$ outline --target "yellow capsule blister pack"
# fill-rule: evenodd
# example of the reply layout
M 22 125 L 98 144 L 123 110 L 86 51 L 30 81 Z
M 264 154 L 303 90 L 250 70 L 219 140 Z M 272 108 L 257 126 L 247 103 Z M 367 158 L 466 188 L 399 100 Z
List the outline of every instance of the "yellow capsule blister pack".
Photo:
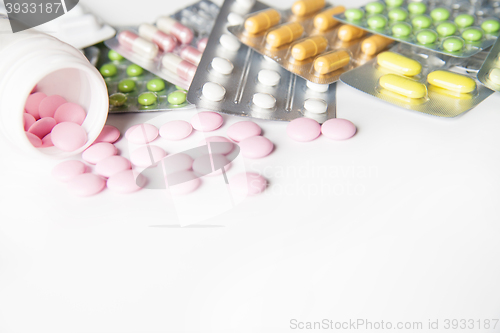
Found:
M 486 52 L 482 52 L 466 59 L 447 56 L 404 44 L 398 43 L 388 51 L 384 51 L 364 65 L 342 75 L 341 81 L 359 90 L 386 101 L 404 108 L 432 115 L 443 117 L 455 117 L 475 107 L 493 92 L 479 83 L 475 77 L 486 56 Z
M 342 6 L 330 6 L 323 0 L 298 0 L 293 5 L 291 9 L 284 11 L 269 8 L 248 14 L 243 21 L 238 24 L 228 27 L 228 30 L 236 36 L 243 43 L 275 61 L 289 71 L 314 83 L 323 84 L 329 84 L 338 80 L 341 74 L 365 63 L 393 43 L 393 40 L 380 36 L 367 34 L 364 30 L 348 25 L 343 25 L 332 16 L 341 13 L 346 9 Z

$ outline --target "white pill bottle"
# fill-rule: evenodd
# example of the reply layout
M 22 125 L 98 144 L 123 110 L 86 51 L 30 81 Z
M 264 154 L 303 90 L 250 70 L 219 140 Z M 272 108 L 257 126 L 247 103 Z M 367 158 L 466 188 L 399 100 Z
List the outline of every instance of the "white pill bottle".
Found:
M 109 103 L 107 88 L 105 82 L 97 69 L 91 65 L 81 52 L 55 38 L 32 29 L 13 34 L 7 17 L 0 14 L 0 134 L 18 148 L 33 156 L 38 156 L 62 158 L 77 154 L 81 152 L 95 141 L 105 124 L 107 118 Z M 58 94 L 64 97 L 67 101 L 79 104 L 87 111 L 87 116 L 82 126 L 86 130 L 88 137 L 86 145 L 73 152 L 64 152 L 54 147 L 42 148 L 36 148 L 29 141 L 25 133 L 23 116 L 26 100 L 35 86 L 37 91 L 50 95 Z

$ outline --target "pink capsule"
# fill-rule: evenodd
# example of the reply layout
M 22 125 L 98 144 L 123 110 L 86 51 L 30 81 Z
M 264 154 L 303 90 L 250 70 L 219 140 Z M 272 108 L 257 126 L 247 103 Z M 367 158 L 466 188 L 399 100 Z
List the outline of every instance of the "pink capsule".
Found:
M 193 47 L 188 45 L 181 47 L 179 54 L 181 58 L 195 65 L 198 65 L 201 60 L 202 54 L 203 53 Z
M 122 46 L 147 59 L 151 59 L 155 58 L 158 53 L 158 46 L 155 44 L 144 39 L 133 32 L 127 30 L 120 32 L 118 36 L 118 40 Z
M 194 35 L 192 30 L 182 24 L 178 22 L 174 19 L 169 17 L 162 17 L 157 20 L 156 25 L 159 29 L 165 33 L 170 34 L 174 36 L 183 44 L 189 44 L 192 40 Z
M 200 39 L 197 44 L 197 48 L 200 52 L 204 52 L 204 51 L 206 47 L 208 42 L 208 38 L 206 37 L 201 39 Z
M 164 33 L 154 26 L 150 24 L 142 24 L 139 28 L 139 36 L 147 40 L 156 44 L 162 51 L 167 52 L 172 52 L 178 44 L 177 40 L 174 36 Z
M 168 53 L 163 56 L 162 63 L 163 67 L 170 71 L 170 72 L 175 73 L 182 79 L 191 82 L 197 70 L 197 66 L 196 66 L 185 60 L 184 60 L 175 54 L 171 53 Z

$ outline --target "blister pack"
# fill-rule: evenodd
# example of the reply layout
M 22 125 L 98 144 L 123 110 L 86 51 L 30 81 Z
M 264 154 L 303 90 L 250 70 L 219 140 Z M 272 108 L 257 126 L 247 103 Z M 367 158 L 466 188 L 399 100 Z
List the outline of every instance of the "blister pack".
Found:
M 454 57 L 469 57 L 492 45 L 495 41 L 500 31 L 500 8 L 490 5 L 487 0 L 470 1 L 458 0 L 425 0 L 421 1 L 401 0 L 385 0 L 385 2 L 377 1 L 371 2 L 360 8 L 348 9 L 344 13 L 335 15 L 336 18 L 344 22 L 393 39 L 402 42 L 448 55 Z
M 207 0 L 202 0 L 177 12 L 170 16 L 162 16 L 157 20 L 155 25 L 145 23 L 135 27 L 120 29 L 116 37 L 104 42 L 108 47 L 116 51 L 127 59 L 160 77 L 168 81 L 187 89 L 193 77 L 217 15 L 219 10 L 218 6 Z
M 486 51 L 479 53 L 467 59 L 455 58 L 399 43 L 388 51 L 380 53 L 377 57 L 364 65 L 342 75 L 341 81 L 368 94 L 404 108 L 432 115 L 443 117 L 455 117 L 473 108 L 494 92 L 479 83 L 475 77 L 486 55 Z
M 500 41 L 497 41 L 493 46 L 490 51 L 477 76 L 480 81 L 489 88 L 496 91 L 500 91 Z
M 309 82 L 286 70 L 273 60 L 257 53 L 253 49 L 241 44 L 236 37 L 227 30 L 227 26 L 235 22 L 243 20 L 244 15 L 267 8 L 267 6 L 259 2 L 226 0 L 222 6 L 199 66 L 188 93 L 188 101 L 200 107 L 218 111 L 229 114 L 265 119 L 289 121 L 304 116 L 312 118 L 320 122 L 335 117 L 336 107 L 335 99 L 336 93 L 336 84 L 324 85 Z
M 275 61 L 286 69 L 312 82 L 320 84 L 329 84 L 338 80 L 341 74 L 364 63 L 391 44 L 393 40 L 377 35 L 367 36 L 364 30 L 341 24 L 332 17 L 346 9 L 342 6 L 330 6 L 323 0 L 297 0 L 289 10 L 283 11 L 270 8 L 249 14 L 239 24 L 228 28 L 240 41 Z
M 186 91 L 141 68 L 141 67 L 124 58 L 115 51 L 109 49 L 103 44 L 97 45 L 84 49 L 84 53 L 91 63 L 98 68 L 103 76 L 107 86 L 109 95 L 109 113 L 151 112 L 154 111 L 165 111 L 183 108 L 194 108 L 194 105 L 187 103 L 186 98 Z

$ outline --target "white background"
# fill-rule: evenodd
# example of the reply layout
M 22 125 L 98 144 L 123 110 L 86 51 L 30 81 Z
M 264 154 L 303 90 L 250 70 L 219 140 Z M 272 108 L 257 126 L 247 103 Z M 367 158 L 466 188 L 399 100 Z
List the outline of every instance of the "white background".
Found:
M 265 174 L 271 184 L 264 194 L 246 200 L 232 209 L 187 228 L 180 228 L 175 204 L 166 191 L 146 190 L 127 196 L 108 191 L 85 199 L 70 196 L 63 185 L 52 179 L 50 173 L 56 162 L 27 158 L 2 141 L 0 167 L 0 333 L 135 332 L 291 332 L 290 319 L 304 321 L 366 319 L 373 322 L 422 321 L 425 329 L 429 319 L 438 320 L 442 333 L 445 319 L 500 319 L 500 155 L 500 96 L 497 92 L 473 110 L 455 119 L 442 119 L 401 109 L 359 92 L 343 84 L 338 84 L 338 116 L 355 122 L 359 132 L 349 141 L 335 142 L 322 137 L 311 143 L 297 143 L 286 137 L 286 122 L 256 121 L 275 144 L 275 153 L 261 160 L 245 161 L 246 169 Z M 160 14 L 169 14 L 188 4 L 182 1 L 164 0 L 118 1 L 86 0 L 81 2 L 112 25 L 152 22 Z M 108 122 L 123 130 L 159 115 L 134 114 L 110 116 Z M 164 144 L 170 154 L 197 143 L 204 135 L 196 133 L 183 144 Z M 194 111 L 166 113 L 166 119 L 190 119 Z M 225 116 L 226 125 L 212 134 L 225 135 L 228 125 L 241 119 Z M 207 207 L 201 199 L 190 202 L 193 212 Z M 292 4 L 292 0 L 267 2 L 284 9 Z M 125 156 L 129 153 L 124 139 L 117 144 Z M 343 2 L 347 6 L 358 6 L 364 1 Z M 463 331 L 481 332 L 477 328 Z

